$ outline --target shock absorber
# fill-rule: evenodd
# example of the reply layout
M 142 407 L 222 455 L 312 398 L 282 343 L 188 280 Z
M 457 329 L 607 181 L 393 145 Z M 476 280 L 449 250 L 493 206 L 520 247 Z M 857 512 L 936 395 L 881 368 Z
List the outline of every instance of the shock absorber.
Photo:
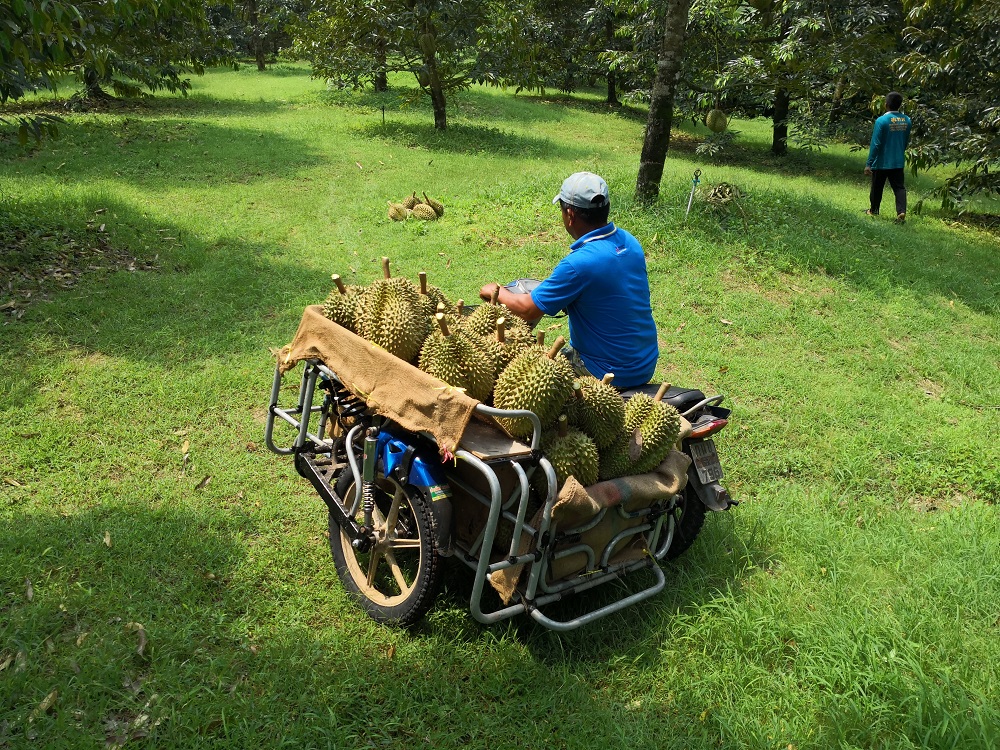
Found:
M 363 522 L 362 532 L 367 535 L 371 535 L 374 530 L 373 518 L 374 506 L 374 485 L 377 462 L 378 428 L 371 427 L 367 429 L 364 441 L 364 449 L 362 469 L 362 500 Z M 362 545 L 362 540 L 358 539 L 353 542 L 353 546 L 360 549 Z

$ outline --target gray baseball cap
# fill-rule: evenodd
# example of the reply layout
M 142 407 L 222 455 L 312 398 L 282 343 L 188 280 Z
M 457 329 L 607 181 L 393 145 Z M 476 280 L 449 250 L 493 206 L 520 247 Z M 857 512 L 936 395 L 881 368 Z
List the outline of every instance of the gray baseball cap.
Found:
M 592 172 L 577 172 L 565 179 L 558 195 L 553 198 L 553 205 L 561 201 L 566 204 L 582 208 L 600 208 L 609 204 L 609 194 L 608 187 L 604 179 Z

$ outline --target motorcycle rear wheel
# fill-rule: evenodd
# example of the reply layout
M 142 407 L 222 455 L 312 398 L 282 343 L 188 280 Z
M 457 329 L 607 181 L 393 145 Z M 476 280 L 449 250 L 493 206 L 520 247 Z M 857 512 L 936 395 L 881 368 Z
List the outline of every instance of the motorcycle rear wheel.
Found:
M 337 572 L 345 588 L 372 619 L 380 623 L 406 627 L 418 621 L 432 606 L 437 593 L 441 572 L 441 559 L 437 550 L 435 519 L 427 502 L 419 491 L 411 486 L 403 486 L 393 479 L 382 477 L 375 481 L 373 522 L 376 544 L 366 552 L 361 552 L 352 546 L 352 539 L 337 524 L 331 514 L 329 521 L 330 545 Z M 344 500 L 347 510 L 353 503 L 356 482 L 349 466 L 338 481 L 336 487 L 337 495 Z M 363 510 L 359 507 L 354 519 L 360 526 L 363 522 Z
M 705 506 L 697 496 L 697 492 L 689 483 L 683 491 L 681 501 L 671 513 L 675 524 L 673 538 L 664 558 L 670 560 L 675 559 L 685 552 L 695 541 L 703 526 L 705 520 L 706 510 Z

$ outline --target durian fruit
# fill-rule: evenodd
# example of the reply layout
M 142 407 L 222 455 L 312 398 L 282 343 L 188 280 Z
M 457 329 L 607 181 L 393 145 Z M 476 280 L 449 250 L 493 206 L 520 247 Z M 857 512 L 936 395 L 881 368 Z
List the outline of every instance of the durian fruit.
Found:
M 428 335 L 421 350 L 418 365 L 420 369 L 452 386 L 464 389 L 469 396 L 480 401 L 486 401 L 493 389 L 494 377 L 492 365 L 474 343 L 460 331 L 452 331 L 445 320 L 446 316 L 442 311 L 435 314 L 437 328 Z
M 446 308 L 451 306 L 450 302 L 439 287 L 427 284 L 427 273 L 422 271 L 418 273 L 419 283 L 419 289 L 421 297 L 421 301 L 424 307 L 425 315 L 430 321 L 436 312 L 439 304 L 443 304 Z
M 508 337 L 506 331 L 506 318 L 500 316 L 497 320 L 495 335 L 482 337 L 482 350 L 489 360 L 493 363 L 495 372 L 497 376 L 520 354 L 527 348 L 527 344 L 515 338 Z
M 388 201 L 388 217 L 394 221 L 405 221 L 408 215 L 406 207 L 402 204 Z
M 558 419 L 557 427 L 543 434 L 541 445 L 542 451 L 555 470 L 557 481 L 557 489 L 561 488 L 567 477 L 573 476 L 585 487 L 596 483 L 598 476 L 598 451 L 592 439 L 581 431 L 569 427 L 566 415 L 562 414 Z M 532 477 L 541 477 L 539 492 L 544 488 L 544 472 L 536 471 Z
M 717 108 L 709 111 L 705 118 L 705 124 L 710 130 L 716 133 L 724 132 L 728 126 L 728 121 L 725 112 Z
M 483 336 L 491 336 L 495 333 L 497 320 L 501 317 L 506 318 L 506 336 L 525 345 L 530 345 L 534 339 L 531 329 L 526 322 L 512 313 L 505 305 L 498 303 L 499 286 L 494 292 L 490 301 L 479 304 L 465 322 L 465 328 L 476 335 Z
M 620 394 L 611 384 L 614 375 L 608 372 L 603 379 L 599 380 L 591 376 L 583 376 L 574 382 L 574 396 L 568 401 L 567 412 L 571 425 L 575 426 L 592 438 L 599 449 L 607 448 L 625 428 L 625 403 Z
M 323 313 L 326 318 L 352 331 L 356 330 L 362 296 L 362 290 L 355 286 L 346 286 L 338 274 L 333 274 L 332 278 L 336 287 L 323 303 Z
M 664 382 L 654 398 L 639 392 L 625 404 L 625 422 L 623 430 L 612 444 L 601 453 L 599 474 L 601 481 L 627 475 L 647 473 L 656 468 L 666 457 L 677 441 L 681 425 L 680 416 L 676 409 L 661 400 L 670 385 Z
M 432 221 L 437 219 L 438 215 L 432 207 L 423 203 L 417 203 L 412 210 L 412 215 L 416 218 L 427 221 Z
M 438 217 L 444 216 L 444 206 L 440 201 L 428 197 L 425 191 L 423 192 L 424 202 L 433 209 Z
M 427 57 L 434 57 L 436 50 L 436 37 L 430 33 L 424 33 L 419 35 L 418 40 L 418 45 L 422 53 Z
M 554 422 L 572 392 L 574 373 L 567 359 L 558 354 L 565 341 L 560 335 L 548 352 L 543 353 L 539 347 L 531 347 L 514 359 L 503 371 L 497 379 L 494 394 L 494 406 L 500 409 L 522 409 L 532 411 L 538 416 L 543 428 Z M 498 422 L 514 437 L 529 437 L 532 433 L 532 423 L 526 418 L 498 418 Z
M 401 202 L 405 209 L 412 210 L 414 206 L 420 203 L 420 200 L 417 198 L 415 190 L 410 197 L 409 195 Z
M 413 361 L 419 353 L 429 328 L 429 323 L 417 289 L 405 278 L 392 278 L 389 269 L 389 258 L 383 258 L 383 268 L 384 278 L 375 281 L 366 289 L 360 308 L 357 326 L 357 333 L 403 360 Z

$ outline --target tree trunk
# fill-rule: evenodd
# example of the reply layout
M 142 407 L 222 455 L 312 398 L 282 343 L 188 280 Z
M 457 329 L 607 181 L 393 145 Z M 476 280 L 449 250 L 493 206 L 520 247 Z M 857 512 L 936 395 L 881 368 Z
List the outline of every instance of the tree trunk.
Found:
M 607 76 L 607 103 L 616 106 L 620 104 L 617 94 L 617 88 L 616 73 L 614 69 L 609 68 Z M 614 40 L 614 26 L 612 18 L 610 17 L 606 20 L 605 27 L 605 31 L 609 49 L 611 48 Z
M 669 145 L 670 130 L 672 121 L 675 88 L 679 78 L 683 56 L 683 45 L 691 0 L 669 0 L 664 33 L 658 61 L 656 75 L 652 89 L 650 106 L 636 186 L 636 196 L 640 201 L 649 202 L 655 200 L 659 193 L 659 186 Z
M 781 88 L 776 91 L 773 118 L 773 138 L 771 150 L 773 154 L 781 156 L 787 153 L 788 118 L 790 97 L 788 89 Z
M 258 71 L 262 72 L 266 70 L 266 63 L 264 49 L 264 43 L 259 26 L 259 22 L 258 5 L 257 0 L 247 0 L 246 6 L 247 20 L 251 37 L 251 51 L 253 52 L 256 62 Z
M 100 84 L 100 76 L 94 67 L 86 67 L 83 72 L 83 76 L 85 88 L 84 93 L 84 97 L 91 100 L 100 99 L 113 99 L 111 95 L 104 91 Z
M 829 124 L 833 125 L 840 121 L 842 116 L 843 104 L 843 95 L 847 84 L 846 76 L 842 76 L 838 79 L 832 99 L 832 104 L 829 119 Z
M 386 43 L 383 37 L 379 36 L 376 42 L 376 72 L 374 78 L 373 84 L 375 92 L 386 92 L 388 89 L 387 72 L 387 62 Z

